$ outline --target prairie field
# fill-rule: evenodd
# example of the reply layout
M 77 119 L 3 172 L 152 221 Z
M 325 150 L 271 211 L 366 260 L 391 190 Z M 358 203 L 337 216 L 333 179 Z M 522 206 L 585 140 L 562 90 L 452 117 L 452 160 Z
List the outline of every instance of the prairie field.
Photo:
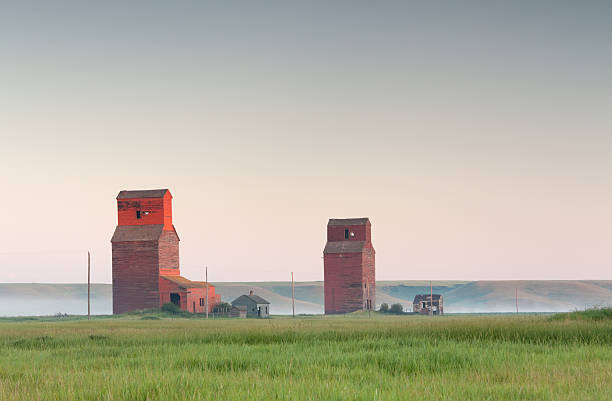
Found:
M 608 318 L 578 319 L 570 315 L 555 317 L 538 315 L 498 316 L 371 316 L 275 318 L 265 320 L 231 319 L 169 318 L 159 314 L 73 321 L 0 321 L 0 400 L 11 400 L 331 400 L 609 400 L 612 393 L 612 320 Z

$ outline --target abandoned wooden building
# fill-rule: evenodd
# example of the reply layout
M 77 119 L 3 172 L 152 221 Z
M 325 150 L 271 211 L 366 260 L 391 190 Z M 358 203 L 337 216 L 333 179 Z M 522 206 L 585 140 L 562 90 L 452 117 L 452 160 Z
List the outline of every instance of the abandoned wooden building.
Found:
M 122 191 L 117 195 L 118 224 L 111 240 L 112 246 L 112 267 L 113 313 L 118 314 L 136 310 L 158 308 L 165 303 L 173 302 L 183 310 L 195 313 L 205 313 L 207 304 L 210 313 L 220 300 L 220 295 L 215 293 L 215 287 L 208 284 L 208 290 L 205 282 L 188 280 L 180 275 L 179 254 L 179 239 L 172 221 L 172 196 L 167 189 L 151 190 Z M 205 301 L 208 292 L 208 302 Z
M 247 316 L 247 307 L 243 305 L 239 305 L 235 306 L 232 306 L 229 312 L 229 316 L 231 317 L 240 318 L 246 318 Z
M 432 294 L 419 294 L 415 296 L 413 303 L 413 312 L 421 314 L 429 315 L 430 313 L 434 315 L 443 315 L 443 296 L 440 294 L 433 294 L 433 303 L 432 300 Z
M 252 289 L 248 295 L 242 295 L 233 301 L 231 302 L 232 306 L 238 308 L 239 310 L 243 307 L 246 307 L 246 311 L 247 317 L 252 317 L 265 318 L 269 317 L 269 309 L 270 303 L 261 297 L 254 294 Z
M 332 314 L 347 313 L 359 310 L 374 309 L 376 296 L 375 269 L 375 252 L 371 239 L 371 224 L 368 218 L 353 218 L 351 219 L 330 219 L 327 226 L 327 241 L 324 251 L 324 292 L 325 314 Z

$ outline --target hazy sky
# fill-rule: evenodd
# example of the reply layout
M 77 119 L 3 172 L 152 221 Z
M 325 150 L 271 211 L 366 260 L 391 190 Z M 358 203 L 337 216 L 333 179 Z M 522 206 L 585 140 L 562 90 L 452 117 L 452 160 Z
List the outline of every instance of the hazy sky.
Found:
M 294 270 L 297 280 L 321 280 L 327 218 L 369 216 L 372 222 L 378 279 L 612 279 L 612 2 L 606 1 L 527 1 L 436 2 L 408 1 L 368 2 L 235 2 L 103 1 L 13 2 L 0 8 L 0 165 L 4 192 L 0 205 L 3 223 L 0 235 L 0 282 L 85 282 L 87 249 L 93 251 L 93 281 L 111 282 L 111 237 L 116 224 L 116 194 L 123 189 L 169 188 L 174 196 L 174 223 L 181 239 L 181 270 L 186 278 L 201 279 L 203 266 L 209 265 L 211 281 L 286 280 Z

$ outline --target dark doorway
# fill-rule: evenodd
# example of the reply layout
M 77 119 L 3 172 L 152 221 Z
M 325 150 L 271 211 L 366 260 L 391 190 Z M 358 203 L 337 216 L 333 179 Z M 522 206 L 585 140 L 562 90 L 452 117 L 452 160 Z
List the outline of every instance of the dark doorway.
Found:
M 170 299 L 171 303 L 172 303 L 180 307 L 180 295 L 176 293 L 171 293 L 170 295 Z
M 193 305 L 193 313 L 196 313 L 196 304 L 194 300 Z

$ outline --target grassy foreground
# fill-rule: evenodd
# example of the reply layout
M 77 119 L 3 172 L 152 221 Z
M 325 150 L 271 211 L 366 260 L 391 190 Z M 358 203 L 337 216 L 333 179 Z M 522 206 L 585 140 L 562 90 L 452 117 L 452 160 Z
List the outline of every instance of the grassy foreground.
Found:
M 222 320 L 176 319 L 144 320 L 140 317 L 60 322 L 0 322 L 0 400 L 7 400 L 397 400 L 609 400 L 612 393 L 612 320 L 552 319 L 546 316 L 448 316 L 435 318 L 415 316 L 375 316 L 371 318 L 351 317 L 250 320 Z

